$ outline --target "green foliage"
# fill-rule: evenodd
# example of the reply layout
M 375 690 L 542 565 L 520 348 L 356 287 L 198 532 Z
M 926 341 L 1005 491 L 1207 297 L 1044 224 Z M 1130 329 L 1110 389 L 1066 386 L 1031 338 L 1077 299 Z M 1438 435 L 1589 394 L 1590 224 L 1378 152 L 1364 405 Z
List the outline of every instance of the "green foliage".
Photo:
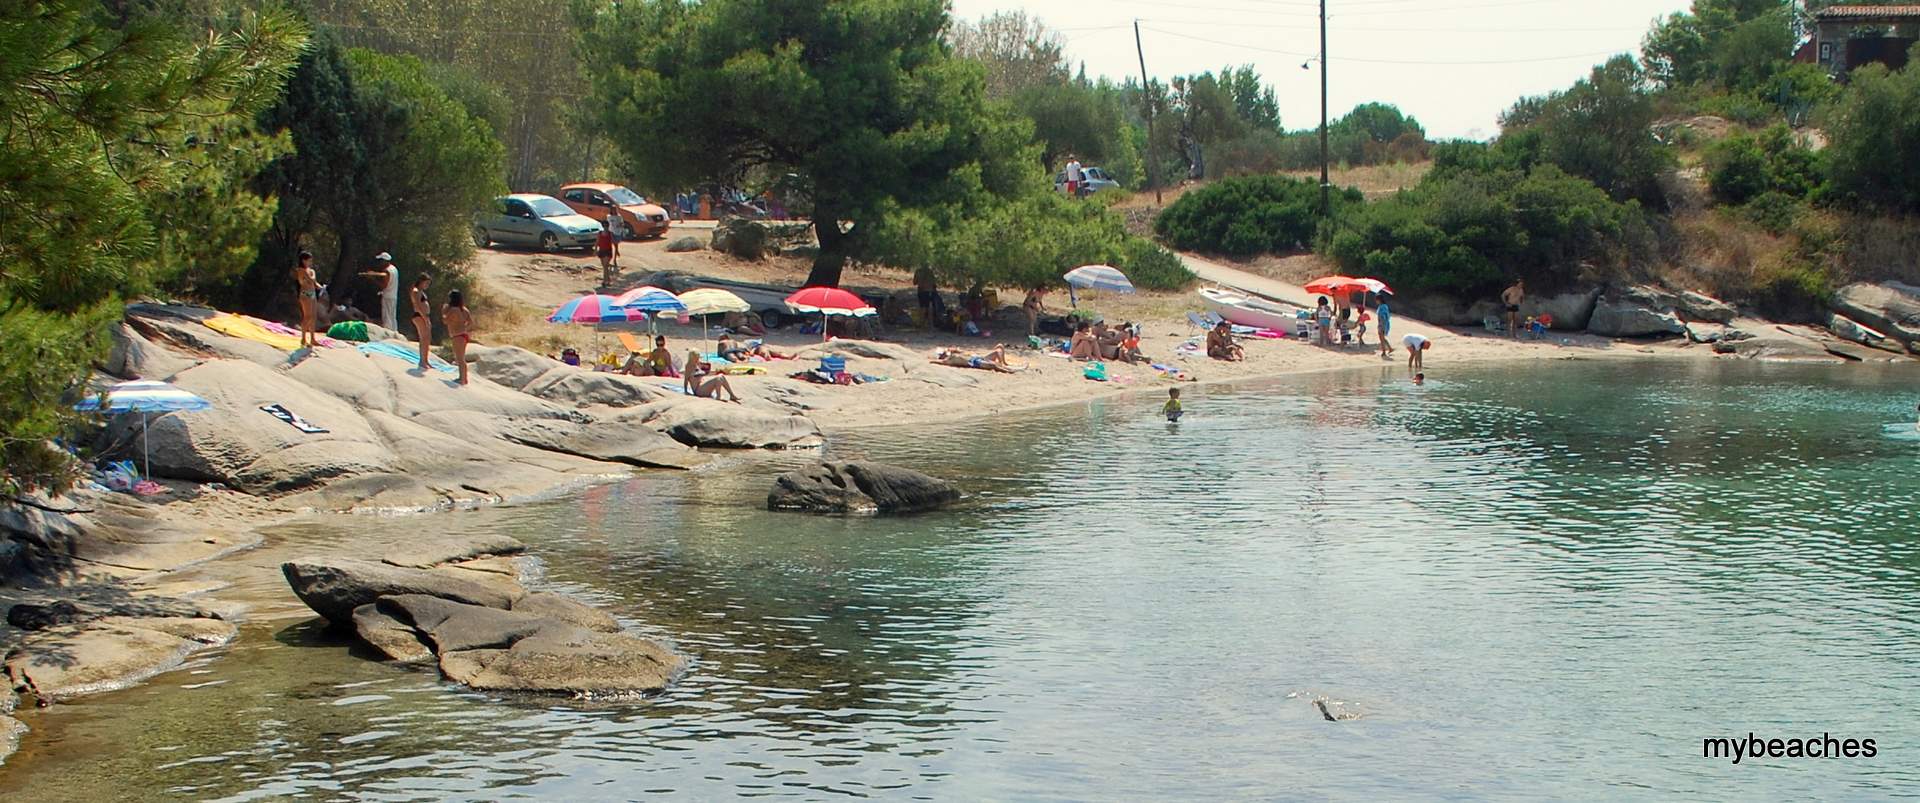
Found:
M 988 106 L 980 66 L 952 57 L 940 36 L 947 23 L 945 4 L 937 0 L 873 0 L 855 3 L 795 3 L 778 0 L 714 0 L 691 5 L 674 0 L 641 0 L 616 4 L 574 3 L 581 53 L 591 79 L 588 99 L 597 127 L 618 146 L 630 171 L 648 186 L 689 186 L 714 181 L 733 183 L 749 169 L 796 176 L 796 188 L 810 199 L 821 249 L 808 283 L 837 285 L 846 257 L 868 255 L 867 243 L 894 212 L 957 205 L 979 209 L 1028 189 L 1038 157 L 1027 122 Z
M 241 292 L 259 304 L 279 287 L 294 252 L 306 247 L 316 253 L 318 265 L 333 264 L 322 280 L 336 287 L 336 298 L 347 294 L 354 272 L 368 269 L 375 252 L 394 252 L 405 282 L 422 269 L 447 272 L 471 255 L 470 216 L 504 188 L 503 148 L 490 126 L 467 105 L 485 99 L 464 82 L 455 85 L 469 100 L 464 102 L 435 81 L 438 74 L 413 57 L 383 55 L 364 50 L 342 51 L 331 39 L 318 41 L 302 58 L 281 101 L 261 116 L 262 125 L 287 132 L 296 150 L 271 164 L 258 182 L 263 190 L 280 195 L 281 203 L 263 260 Z
M 1014 110 L 1033 121 L 1034 134 L 1041 147 L 1041 163 L 1047 165 L 1062 164 L 1067 154 L 1076 155 L 1086 166 L 1098 165 L 1120 150 L 1121 131 L 1114 109 L 1105 108 L 1091 87 L 1065 83 L 1029 86 L 1017 92 L 1011 102 Z
M 1120 261 L 1116 266 L 1122 269 L 1137 287 L 1158 290 L 1180 290 L 1190 285 L 1197 279 L 1186 267 L 1178 255 L 1147 239 L 1130 236 L 1123 245 Z
M 1715 77 L 1722 86 L 1735 91 L 1749 90 L 1767 86 L 1786 65 L 1795 42 L 1789 7 L 1776 3 L 1774 8 L 1736 25 L 1721 38 L 1714 54 Z
M 0 347 L 0 381 L 8 388 L 0 409 L 0 492 L 37 488 L 64 490 L 72 476 L 66 457 L 46 445 L 71 423 L 72 392 L 107 346 L 106 325 L 117 314 L 119 293 L 143 288 L 185 250 L 158 241 L 146 206 L 154 198 L 191 198 L 195 183 L 209 184 L 205 169 L 212 150 L 195 145 L 197 135 L 230 130 L 272 99 L 305 34 L 295 20 L 279 12 L 248 15 L 231 30 L 190 34 L 169 18 L 132 14 L 116 20 L 85 0 L 0 5 L 0 116 L 9 122 L 0 130 Z
M 1740 208 L 1741 215 L 1774 235 L 1782 235 L 1794 229 L 1799 218 L 1807 212 L 1807 205 L 1799 198 L 1780 191 L 1769 190 L 1754 196 Z
M 1503 117 L 1501 146 L 1506 147 L 1509 136 L 1519 130 L 1534 131 L 1538 139 L 1515 144 L 1537 149 L 1538 159 L 1555 164 L 1567 172 L 1590 180 L 1618 200 L 1639 200 L 1645 203 L 1662 203 L 1656 177 L 1671 161 L 1671 156 L 1650 129 L 1656 115 L 1654 104 L 1643 84 L 1644 77 L 1632 59 L 1621 55 L 1596 68 L 1567 91 L 1522 100 Z
M 1706 168 L 1709 185 L 1716 199 L 1723 203 L 1738 205 L 1768 190 L 1771 186 L 1766 155 L 1752 138 L 1742 134 L 1728 137 L 1710 146 L 1706 154 Z
M 1038 19 L 1027 16 L 1024 11 L 997 11 L 975 22 L 955 21 L 948 34 L 955 56 L 983 65 L 987 96 L 996 99 L 1010 99 L 1027 90 L 1045 86 L 1059 86 L 1069 82 L 1063 39 Z
M 1255 131 L 1277 133 L 1283 132 L 1275 91 L 1265 83 L 1251 64 L 1222 69 L 1220 84 L 1225 87 L 1238 117 Z
M 1825 152 L 1833 199 L 1866 207 L 1904 213 L 1920 212 L 1920 161 L 1912 157 L 1920 151 L 1920 68 L 1910 67 L 1891 73 L 1879 65 L 1868 65 L 1851 73 L 1849 84 L 1833 110 L 1827 128 L 1832 141 Z
M 1431 173 L 1417 188 L 1356 209 L 1341 218 L 1341 226 L 1326 243 L 1327 252 L 1345 272 L 1379 277 L 1403 291 L 1439 290 L 1468 295 L 1489 291 L 1516 276 L 1538 280 L 1551 287 L 1564 277 L 1562 271 L 1583 261 L 1620 262 L 1645 253 L 1651 248 L 1651 233 L 1637 204 L 1615 202 L 1591 182 L 1569 175 L 1549 163 L 1525 172 L 1509 167 L 1480 170 L 1473 167 L 1495 157 L 1491 150 L 1457 146 L 1446 149 L 1451 167 Z
M 1184 194 L 1155 220 L 1156 233 L 1177 249 L 1213 252 L 1239 256 L 1290 251 L 1313 242 L 1321 194 L 1317 182 L 1274 176 L 1251 176 L 1225 179 Z M 1336 208 L 1359 201 L 1357 192 L 1336 193 Z

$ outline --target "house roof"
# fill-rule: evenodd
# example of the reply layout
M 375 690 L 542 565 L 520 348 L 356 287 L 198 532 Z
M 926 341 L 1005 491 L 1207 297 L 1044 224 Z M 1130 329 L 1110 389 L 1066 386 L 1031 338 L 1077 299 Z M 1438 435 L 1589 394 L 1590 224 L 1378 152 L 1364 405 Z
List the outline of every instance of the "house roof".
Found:
M 1864 5 L 1834 5 L 1813 13 L 1814 19 L 1821 21 L 1864 21 L 1894 19 L 1905 20 L 1920 20 L 1920 5 L 1888 5 L 1884 6 Z

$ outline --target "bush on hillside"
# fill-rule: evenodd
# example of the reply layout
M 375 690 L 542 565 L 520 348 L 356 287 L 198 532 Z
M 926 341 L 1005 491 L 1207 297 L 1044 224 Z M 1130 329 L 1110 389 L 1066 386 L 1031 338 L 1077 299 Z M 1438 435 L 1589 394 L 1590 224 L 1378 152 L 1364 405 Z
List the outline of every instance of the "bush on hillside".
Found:
M 1526 172 L 1509 169 L 1482 172 L 1458 168 L 1432 174 L 1418 188 L 1363 207 L 1341 220 L 1340 229 L 1326 242 L 1326 251 L 1345 272 L 1377 276 L 1403 291 L 1444 290 L 1465 296 L 1489 292 L 1515 277 L 1534 279 L 1547 288 L 1557 285 L 1581 263 L 1620 264 L 1653 252 L 1653 236 L 1637 203 L 1616 203 L 1594 184 L 1547 164 Z
M 1818 155 L 1795 141 L 1791 131 L 1783 124 L 1776 124 L 1756 137 L 1738 133 L 1712 145 L 1705 154 L 1707 177 L 1715 198 L 1724 204 L 1739 205 L 1765 193 L 1777 193 L 1793 199 L 1805 198 L 1819 183 Z
M 1920 151 L 1920 65 L 1890 73 L 1881 65 L 1868 65 L 1851 73 L 1850 83 L 1834 109 L 1828 129 L 1832 141 L 1826 152 L 1834 199 L 1893 212 L 1920 213 L 1920 161 L 1912 157 Z
M 1176 249 L 1221 253 L 1236 256 L 1283 252 L 1300 248 L 1314 241 L 1320 193 L 1316 182 L 1273 176 L 1229 178 L 1185 194 L 1161 214 L 1155 223 L 1156 233 Z M 1333 194 L 1336 207 L 1360 202 L 1361 194 L 1351 189 Z
M 1137 288 L 1169 290 L 1183 289 L 1197 280 L 1176 254 L 1145 238 L 1130 237 L 1123 246 L 1121 259 L 1118 265 Z

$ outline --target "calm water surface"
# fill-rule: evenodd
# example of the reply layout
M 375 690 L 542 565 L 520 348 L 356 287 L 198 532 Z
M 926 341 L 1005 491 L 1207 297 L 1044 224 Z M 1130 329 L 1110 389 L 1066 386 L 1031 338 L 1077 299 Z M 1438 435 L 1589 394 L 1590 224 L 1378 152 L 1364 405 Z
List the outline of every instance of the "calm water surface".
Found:
M 547 581 L 596 599 L 695 658 L 690 675 L 662 699 L 619 706 L 490 697 L 449 687 L 429 673 L 367 662 L 310 626 L 253 626 L 227 654 L 138 689 L 60 707 L 30 720 L 40 731 L 0 778 L 7 799 L 203 798 L 620 799 L 639 795 L 1035 799 L 1795 796 L 1884 797 L 1920 790 L 1920 513 L 1920 441 L 1887 425 L 1911 420 L 1920 372 L 1896 368 L 1569 362 L 1552 366 L 1460 369 L 1418 389 L 1385 372 L 1331 374 L 1189 395 L 1187 421 L 1170 428 L 1153 397 L 1087 404 L 958 428 L 877 431 L 839 440 L 832 452 L 903 463 L 959 480 L 972 497 L 959 509 L 910 519 L 828 519 L 757 511 L 777 460 L 740 469 L 648 477 L 549 503 L 458 515 L 467 529 L 508 533 L 533 543 Z M 1701 757 L 1701 738 L 1747 735 L 1875 738 L 1876 759 L 1730 761 Z M 1328 698 L 1360 718 L 1329 724 L 1310 704 Z

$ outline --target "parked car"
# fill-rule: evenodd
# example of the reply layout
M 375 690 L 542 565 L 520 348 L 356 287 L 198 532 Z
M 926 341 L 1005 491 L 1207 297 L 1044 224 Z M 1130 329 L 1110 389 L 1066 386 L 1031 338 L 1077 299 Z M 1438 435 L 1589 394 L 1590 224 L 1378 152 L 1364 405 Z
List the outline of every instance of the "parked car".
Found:
M 646 198 L 623 186 L 606 183 L 577 183 L 563 186 L 559 198 L 576 212 L 603 222 L 611 214 L 617 211 L 634 238 L 655 238 L 664 236 L 669 226 L 668 213 L 661 206 L 648 202 Z
M 1103 189 L 1120 187 L 1121 185 L 1100 167 L 1086 167 L 1082 169 L 1083 179 L 1081 190 L 1082 195 L 1088 195 Z M 1056 192 L 1065 192 L 1066 174 L 1062 169 L 1056 173 L 1054 188 Z
M 557 251 L 566 248 L 593 249 L 602 226 L 600 221 L 578 213 L 561 201 L 549 195 L 523 193 L 497 197 L 486 210 L 476 215 L 472 232 L 475 245 L 483 247 L 495 242 L 508 245 L 537 246 L 546 251 Z

